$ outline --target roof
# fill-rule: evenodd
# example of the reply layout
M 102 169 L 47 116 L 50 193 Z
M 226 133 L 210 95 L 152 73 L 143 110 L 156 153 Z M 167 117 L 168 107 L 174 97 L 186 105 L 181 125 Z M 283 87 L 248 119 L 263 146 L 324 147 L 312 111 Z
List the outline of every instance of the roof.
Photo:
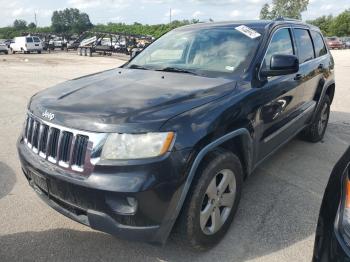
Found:
M 181 31 L 181 28 L 188 29 L 196 29 L 218 27 L 231 27 L 238 26 L 243 24 L 253 28 L 259 29 L 263 29 L 267 27 L 273 27 L 277 25 L 283 25 L 287 24 L 290 25 L 295 24 L 304 25 L 314 29 L 319 30 L 318 28 L 312 25 L 306 24 L 306 23 L 299 20 L 289 19 L 279 18 L 275 20 L 242 20 L 234 21 L 214 22 L 198 23 L 185 26 L 179 28 Z

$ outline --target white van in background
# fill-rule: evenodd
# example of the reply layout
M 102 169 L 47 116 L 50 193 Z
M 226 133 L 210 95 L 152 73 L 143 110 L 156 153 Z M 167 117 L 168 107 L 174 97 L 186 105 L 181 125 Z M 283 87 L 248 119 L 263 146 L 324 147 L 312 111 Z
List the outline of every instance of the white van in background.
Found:
M 14 39 L 14 43 L 11 43 L 10 45 L 10 49 L 12 53 L 21 52 L 28 53 L 33 52 L 37 52 L 39 55 L 43 49 L 42 41 L 41 41 L 39 37 L 35 36 L 24 36 L 22 37 L 15 37 Z

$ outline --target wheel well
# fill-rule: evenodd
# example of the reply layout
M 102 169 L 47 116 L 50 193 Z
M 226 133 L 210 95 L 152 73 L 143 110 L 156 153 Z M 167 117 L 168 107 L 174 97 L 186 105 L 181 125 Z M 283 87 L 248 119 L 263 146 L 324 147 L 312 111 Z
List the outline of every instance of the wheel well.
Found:
M 329 97 L 332 104 L 332 102 L 334 97 L 335 91 L 335 84 L 332 84 L 327 88 L 326 93 Z
M 220 145 L 219 147 L 229 151 L 236 155 L 239 158 L 242 165 L 243 170 L 244 174 L 244 179 L 246 178 L 249 172 L 249 168 L 248 159 L 249 159 L 248 152 L 244 150 L 247 149 L 243 136 L 237 136 Z

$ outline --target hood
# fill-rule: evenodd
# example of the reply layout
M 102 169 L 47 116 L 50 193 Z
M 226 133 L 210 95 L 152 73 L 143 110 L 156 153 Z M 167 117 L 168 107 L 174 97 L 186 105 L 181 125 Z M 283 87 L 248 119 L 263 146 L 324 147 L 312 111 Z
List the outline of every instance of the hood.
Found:
M 143 132 L 151 130 L 158 130 L 164 122 L 174 116 L 217 99 L 231 92 L 235 86 L 235 82 L 230 79 L 201 77 L 189 74 L 118 68 L 68 81 L 38 93 L 33 97 L 28 109 L 35 115 L 53 123 L 82 130 L 101 132 Z M 46 116 L 54 114 L 54 118 Z

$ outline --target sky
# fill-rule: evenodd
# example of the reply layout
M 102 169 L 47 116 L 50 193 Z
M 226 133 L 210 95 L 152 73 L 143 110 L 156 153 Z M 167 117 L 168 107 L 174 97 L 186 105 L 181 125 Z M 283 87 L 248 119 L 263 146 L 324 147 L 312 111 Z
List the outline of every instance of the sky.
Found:
M 207 21 L 211 18 L 216 21 L 221 21 L 247 19 L 258 19 L 260 10 L 263 4 L 272 0 L 10 0 L 0 0 L 0 27 L 11 25 L 15 19 L 23 19 L 28 22 L 34 22 L 34 13 L 36 13 L 38 26 L 47 26 L 51 24 L 51 15 L 54 10 L 61 10 L 67 8 L 77 8 L 89 15 L 90 19 L 93 24 L 112 22 L 122 22 L 130 24 L 136 22 L 151 24 L 163 23 L 167 23 L 170 19 L 169 15 L 171 10 L 173 20 L 191 19 L 194 18 L 203 21 Z M 308 10 L 302 13 L 303 20 L 313 19 L 323 15 L 327 15 L 331 14 L 336 15 L 350 7 L 350 0 L 338 0 L 334 1 L 324 0 L 310 0 Z

